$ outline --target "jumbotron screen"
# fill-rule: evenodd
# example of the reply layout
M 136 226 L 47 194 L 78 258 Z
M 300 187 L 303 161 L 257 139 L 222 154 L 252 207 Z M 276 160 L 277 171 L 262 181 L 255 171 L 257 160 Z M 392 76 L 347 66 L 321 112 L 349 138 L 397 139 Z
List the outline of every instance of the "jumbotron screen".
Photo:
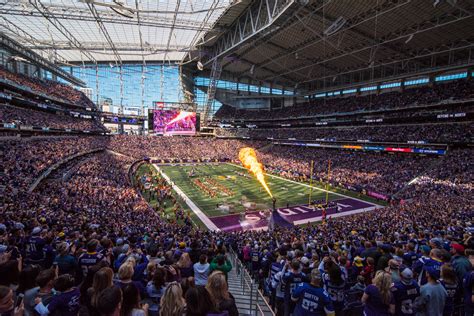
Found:
M 195 112 L 190 112 L 179 110 L 152 110 L 152 124 L 154 133 L 158 134 L 169 135 L 194 135 L 199 128 L 197 128 L 196 123 L 197 121 Z

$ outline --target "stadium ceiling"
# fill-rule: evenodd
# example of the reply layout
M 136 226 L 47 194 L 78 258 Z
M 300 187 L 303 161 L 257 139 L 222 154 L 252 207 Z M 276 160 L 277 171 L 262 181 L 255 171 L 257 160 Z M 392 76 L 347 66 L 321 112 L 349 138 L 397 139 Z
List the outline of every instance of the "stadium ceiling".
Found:
M 33 0 L 0 0 L 0 24 L 2 32 L 51 61 L 68 64 L 109 62 L 115 64 L 125 62 L 166 62 L 181 61 L 195 46 L 202 38 L 205 33 L 212 29 L 217 18 L 224 12 L 235 5 L 239 5 L 240 1 L 233 0 Z
M 220 32 L 217 36 L 211 32 L 205 35 L 199 56 L 195 56 L 204 67 L 204 72 L 210 73 L 216 58 L 222 69 L 221 78 L 238 78 L 244 81 L 271 83 L 308 92 L 386 79 L 392 79 L 458 67 L 474 65 L 474 2 L 469 0 L 261 0 L 252 2 L 238 17 L 224 15 L 216 22 L 216 26 L 226 19 L 232 19 L 232 23 L 227 23 L 226 32 Z

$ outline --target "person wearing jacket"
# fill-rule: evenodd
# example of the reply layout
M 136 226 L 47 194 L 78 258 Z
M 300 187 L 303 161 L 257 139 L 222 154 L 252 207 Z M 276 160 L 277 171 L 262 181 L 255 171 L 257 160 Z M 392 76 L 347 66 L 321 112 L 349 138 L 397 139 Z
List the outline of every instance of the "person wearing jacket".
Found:
M 230 261 L 223 255 L 218 255 L 217 257 L 213 259 L 210 265 L 210 270 L 211 272 L 216 271 L 220 271 L 224 273 L 226 280 L 228 279 L 228 272 L 232 270 L 232 265 Z
M 203 254 L 201 254 L 199 258 L 199 262 L 195 263 L 193 266 L 195 282 L 196 287 L 197 286 L 204 286 L 207 284 L 207 280 L 210 272 L 210 265 L 207 261 L 207 256 Z

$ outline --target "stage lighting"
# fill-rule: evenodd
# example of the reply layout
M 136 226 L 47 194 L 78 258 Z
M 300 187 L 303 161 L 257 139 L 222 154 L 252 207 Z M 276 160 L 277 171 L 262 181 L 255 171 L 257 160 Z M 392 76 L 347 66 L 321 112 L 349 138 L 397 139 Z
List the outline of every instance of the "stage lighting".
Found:
M 201 71 L 204 69 L 204 66 L 201 61 L 198 61 L 197 64 L 197 69 Z
M 347 20 L 341 16 L 336 19 L 323 33 L 325 36 L 329 36 L 332 35 L 337 32 L 346 24 Z
M 124 17 L 130 18 L 134 18 L 135 16 L 134 12 L 130 9 L 125 6 L 125 2 L 122 0 L 114 0 L 113 3 L 117 5 L 109 7 L 116 13 Z

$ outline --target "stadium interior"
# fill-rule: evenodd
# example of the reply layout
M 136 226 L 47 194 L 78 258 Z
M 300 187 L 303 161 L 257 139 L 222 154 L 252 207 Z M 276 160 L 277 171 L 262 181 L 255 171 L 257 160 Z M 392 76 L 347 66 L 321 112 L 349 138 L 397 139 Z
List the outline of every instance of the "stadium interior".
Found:
M 345 316 L 412 315 L 429 316 L 474 316 L 474 1 L 463 0 L 0 0 L 0 316 L 206 316 L 210 315 Z

